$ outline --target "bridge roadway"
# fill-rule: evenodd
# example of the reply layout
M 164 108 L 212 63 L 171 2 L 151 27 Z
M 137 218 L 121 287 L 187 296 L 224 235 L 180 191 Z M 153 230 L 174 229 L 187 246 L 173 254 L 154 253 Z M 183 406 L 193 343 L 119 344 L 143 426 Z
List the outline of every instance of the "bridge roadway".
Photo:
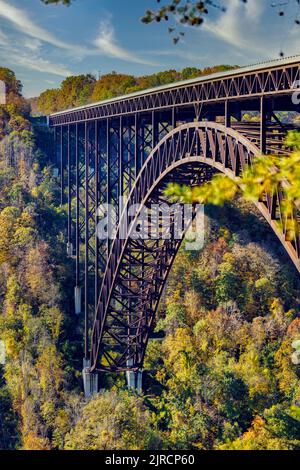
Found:
M 49 118 L 49 124 L 54 129 L 55 149 L 54 161 L 60 170 L 61 203 L 68 206 L 68 254 L 75 258 L 75 313 L 84 313 L 85 324 L 84 373 L 87 396 L 98 389 L 98 372 L 126 372 L 130 386 L 140 386 L 144 356 L 161 295 L 173 262 L 180 245 L 178 241 L 132 241 L 128 232 L 126 240 L 98 240 L 95 229 L 101 218 L 96 208 L 105 203 L 112 203 L 118 208 L 119 196 L 123 195 L 129 202 L 142 203 L 159 202 L 164 200 L 163 190 L 169 180 L 194 185 L 209 180 L 216 171 L 222 172 L 235 179 L 257 154 L 275 153 L 284 157 L 289 151 L 284 142 L 287 131 L 295 127 L 284 120 L 287 112 L 300 113 L 300 56 L 297 56 L 181 82 L 53 114 Z M 291 236 L 288 229 L 291 223 L 299 226 L 299 212 L 296 208 L 291 220 L 286 220 L 281 208 L 284 196 L 280 187 L 275 194 L 267 194 L 256 204 L 285 248 L 296 268 L 300 272 L 300 247 L 299 232 Z M 116 217 L 122 217 L 119 209 Z

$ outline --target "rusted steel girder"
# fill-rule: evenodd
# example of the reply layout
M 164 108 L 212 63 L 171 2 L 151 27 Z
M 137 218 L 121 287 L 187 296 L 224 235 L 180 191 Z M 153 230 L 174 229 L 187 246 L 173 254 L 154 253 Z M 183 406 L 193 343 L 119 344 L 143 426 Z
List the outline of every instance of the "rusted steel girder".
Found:
M 145 351 L 159 302 L 168 274 L 182 240 L 132 240 L 130 232 L 140 213 L 131 216 L 124 210 L 119 226 L 128 227 L 125 239 L 119 237 L 120 228 L 112 245 L 103 280 L 98 303 L 92 336 L 91 355 L 91 371 L 114 371 L 137 370 L 142 367 Z M 203 173 L 205 181 L 210 179 L 212 173 L 205 170 L 212 168 L 234 179 L 245 169 L 260 152 L 259 148 L 236 131 L 214 122 L 192 123 L 179 126 L 168 133 L 153 150 L 141 169 L 127 202 L 127 208 L 137 203 L 146 206 L 151 202 L 159 203 L 166 185 L 172 174 L 172 181 L 187 182 L 191 185 L 196 184 L 195 176 Z M 282 193 L 279 189 L 276 195 L 265 194 L 257 206 L 280 239 L 298 270 L 300 271 L 300 254 L 299 233 L 292 240 L 287 240 L 287 223 L 281 209 Z
M 51 115 L 50 124 L 55 130 L 55 151 L 54 162 L 60 172 L 61 200 L 68 213 L 67 237 L 69 254 L 75 257 L 77 293 L 82 290 L 81 308 L 76 307 L 77 313 L 84 312 L 85 322 L 85 359 L 91 366 L 91 371 L 136 371 L 141 367 L 157 306 L 170 269 L 180 245 L 180 241 L 165 240 L 146 243 L 142 240 L 99 240 L 95 231 L 100 218 L 96 208 L 111 201 L 118 207 L 119 195 L 134 199 L 136 203 L 164 201 L 163 189 L 170 179 L 179 183 L 196 184 L 209 180 L 214 172 L 219 171 L 236 178 L 258 152 L 273 153 L 284 156 L 289 152 L 284 143 L 284 137 L 291 126 L 281 123 L 276 114 L 279 110 L 299 112 L 300 106 L 292 103 L 293 85 L 299 78 L 299 58 L 271 63 L 257 68 L 243 69 L 148 91 Z M 287 235 L 287 223 L 281 210 L 282 191 L 268 195 L 257 205 L 285 247 L 295 265 L 299 271 L 299 237 L 289 241 Z M 256 111 L 259 117 L 258 122 L 244 122 L 241 117 L 245 111 Z M 295 211 L 295 220 L 300 217 Z

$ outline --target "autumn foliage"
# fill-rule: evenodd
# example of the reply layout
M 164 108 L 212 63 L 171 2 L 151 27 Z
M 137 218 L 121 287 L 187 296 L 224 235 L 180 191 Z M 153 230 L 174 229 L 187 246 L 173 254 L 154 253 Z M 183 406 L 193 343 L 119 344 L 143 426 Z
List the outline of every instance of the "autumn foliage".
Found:
M 299 305 L 299 277 L 271 230 L 250 205 L 237 199 L 229 203 L 223 200 L 223 207 L 207 204 L 205 245 L 200 252 L 186 252 L 183 245 L 173 267 L 155 324 L 156 334 L 150 341 L 147 351 L 144 373 L 144 393 L 140 395 L 126 389 L 125 377 L 109 375 L 101 378 L 107 390 L 90 400 L 84 400 L 81 385 L 82 351 L 82 319 L 73 315 L 73 264 L 65 255 L 65 208 L 58 206 L 58 186 L 47 157 L 38 146 L 40 129 L 32 127 L 26 103 L 21 94 L 21 85 L 10 70 L 0 69 L 8 85 L 10 96 L 8 104 L 0 107 L 0 339 L 5 343 L 6 361 L 0 368 L 0 448 L 33 450 L 61 449 L 76 450 L 127 449 L 300 450 L 300 399 L 299 364 L 293 359 L 300 336 Z M 87 98 L 96 100 L 178 79 L 178 72 L 170 71 L 165 75 L 137 78 L 115 74 L 96 81 L 92 76 L 72 77 L 66 80 L 60 90 L 42 95 L 40 105 L 47 112 L 85 102 Z M 290 169 L 282 164 L 281 170 L 289 177 Z M 188 77 L 200 71 L 189 70 Z

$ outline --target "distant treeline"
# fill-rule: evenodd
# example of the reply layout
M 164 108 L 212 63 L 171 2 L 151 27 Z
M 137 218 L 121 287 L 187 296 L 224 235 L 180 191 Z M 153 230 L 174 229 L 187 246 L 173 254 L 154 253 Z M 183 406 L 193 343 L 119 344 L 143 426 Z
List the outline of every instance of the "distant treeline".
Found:
M 122 74 L 115 72 L 103 75 L 97 80 L 96 77 L 90 74 L 74 76 L 70 76 L 63 81 L 59 89 L 49 89 L 42 93 L 38 99 L 35 111 L 44 114 L 48 114 L 65 109 L 111 98 L 118 96 L 172 83 L 179 81 L 237 68 L 237 66 L 223 65 L 200 69 L 193 67 L 184 68 L 181 72 L 174 70 L 169 70 L 146 76 L 136 77 L 132 75 Z

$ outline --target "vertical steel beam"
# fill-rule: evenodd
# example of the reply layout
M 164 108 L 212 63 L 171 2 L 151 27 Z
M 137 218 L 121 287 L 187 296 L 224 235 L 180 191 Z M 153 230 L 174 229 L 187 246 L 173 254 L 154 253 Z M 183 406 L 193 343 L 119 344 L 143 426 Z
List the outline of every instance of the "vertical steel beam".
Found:
M 139 172 L 143 164 L 145 159 L 146 147 L 146 141 L 145 143 L 146 135 L 146 123 L 144 118 L 142 117 L 140 120 L 139 124 L 138 122 L 139 127 L 140 143 L 140 144 L 139 158 L 138 165 Z
M 155 111 L 152 111 L 152 149 L 154 149 L 158 142 L 158 137 L 159 131 L 158 126 L 158 122 L 156 118 L 156 114 Z
M 68 207 L 68 235 L 67 233 L 68 239 L 68 255 L 72 255 L 73 248 L 72 245 L 72 194 L 71 187 L 72 183 L 71 170 L 72 172 L 71 164 L 70 133 L 70 126 L 68 123 L 67 130 L 67 169 L 68 173 L 67 182 Z
M 126 184 L 125 184 L 128 196 L 130 192 L 133 184 L 132 172 L 133 156 L 133 127 L 130 116 L 127 121 L 127 128 L 128 126 L 127 134 L 127 141 L 126 156 L 127 178 Z
M 110 182 L 110 177 L 111 173 L 110 162 L 111 144 L 110 135 L 110 119 L 108 118 L 106 122 L 106 142 L 107 148 L 106 152 L 107 164 L 107 191 L 106 200 L 109 205 L 111 201 Z
M 171 121 L 172 129 L 175 129 L 176 125 L 176 110 L 174 106 L 172 109 Z
M 75 311 L 77 315 L 81 314 L 82 301 L 81 300 L 80 272 L 80 173 L 79 150 L 79 132 L 78 125 L 76 122 L 75 127 L 75 133 L 74 137 L 75 141 L 74 145 L 75 149 L 75 182 L 74 195 L 76 203 L 75 216 L 75 251 L 76 255 L 75 264 L 75 287 L 74 291 Z
M 124 155 L 124 151 L 123 132 L 124 132 L 123 127 L 123 118 L 124 117 L 120 116 L 119 125 L 119 196 L 123 196 L 124 190 L 124 173 L 123 175 L 124 169 L 124 160 L 123 162 Z
M 96 275 L 95 270 L 96 257 L 95 244 L 96 246 L 95 238 L 96 206 L 95 190 L 96 186 L 95 181 L 95 171 L 98 170 L 96 159 L 96 148 L 95 141 L 97 132 L 95 123 L 90 123 L 86 121 L 84 124 L 84 163 L 82 167 L 83 182 L 81 184 L 80 188 L 84 196 L 81 204 L 84 214 L 84 220 L 81 226 L 81 236 L 84 241 L 84 354 L 86 361 L 89 356 L 89 333 L 91 314 L 94 314 L 95 288 L 95 283 L 94 276 Z
M 55 125 L 54 130 L 54 141 L 53 158 L 53 163 L 56 167 L 57 163 L 57 128 Z
M 121 184 L 119 190 L 124 196 L 128 196 L 132 187 L 134 183 L 135 175 L 135 125 L 134 118 L 130 117 L 123 117 L 120 126 L 120 131 L 122 135 L 119 136 L 119 145 L 121 154 L 119 171 L 121 179 Z
M 89 353 L 89 153 L 88 124 L 86 121 L 84 126 L 85 134 L 85 272 L 84 295 L 84 316 L 85 320 L 84 333 L 84 351 L 85 359 L 88 359 Z
M 100 190 L 99 185 L 100 181 L 99 174 L 100 169 L 99 140 L 99 126 L 98 121 L 95 121 L 95 197 L 95 256 L 95 310 L 97 307 L 99 292 L 99 240 L 97 232 L 97 226 L 99 222 L 99 215 L 98 210 L 100 202 Z
M 80 283 L 80 219 L 79 221 L 80 215 L 80 194 L 79 196 L 80 190 L 80 175 L 79 152 L 79 134 L 78 123 L 75 126 L 75 154 L 76 176 L 76 287 L 79 287 Z
M 231 126 L 231 113 L 230 104 L 228 100 L 226 100 L 224 104 L 224 126 L 225 124 L 226 128 L 230 128 Z M 229 162 L 229 155 L 228 142 L 226 138 L 225 143 L 225 160 L 224 164 L 227 169 Z
M 137 112 L 134 117 L 135 123 L 134 122 L 135 134 L 135 155 L 134 159 L 135 163 L 134 162 L 135 174 L 135 178 L 136 180 L 139 170 L 139 118 Z
M 107 203 L 108 185 L 108 179 L 107 174 L 108 168 L 107 147 L 107 121 L 99 121 L 97 129 L 98 149 L 98 207 L 103 205 Z M 99 272 L 99 277 L 104 272 L 107 259 L 108 247 L 107 242 L 108 244 L 108 239 L 100 240 L 98 238 L 98 256 L 99 262 L 98 266 Z M 100 221 L 99 213 L 97 223 Z M 100 286 L 101 278 L 99 280 L 99 288 Z
M 61 124 L 60 129 L 60 172 L 61 200 L 61 205 L 65 204 L 64 203 L 64 146 L 63 131 L 63 127 Z
M 230 128 L 231 126 L 231 115 L 230 104 L 228 100 L 225 101 L 225 106 L 224 115 L 225 117 L 224 122 L 226 127 Z
M 260 99 L 260 149 L 262 154 L 266 154 L 266 123 L 267 119 L 266 106 L 266 100 L 264 96 L 263 95 Z
M 110 119 L 108 118 L 106 122 L 106 148 L 107 170 L 107 187 L 106 202 L 108 205 L 111 204 L 112 195 L 111 192 L 111 167 L 110 163 L 111 153 L 111 149 L 110 128 Z M 107 250 L 108 256 L 110 250 L 111 242 L 110 238 L 108 236 L 107 241 Z

